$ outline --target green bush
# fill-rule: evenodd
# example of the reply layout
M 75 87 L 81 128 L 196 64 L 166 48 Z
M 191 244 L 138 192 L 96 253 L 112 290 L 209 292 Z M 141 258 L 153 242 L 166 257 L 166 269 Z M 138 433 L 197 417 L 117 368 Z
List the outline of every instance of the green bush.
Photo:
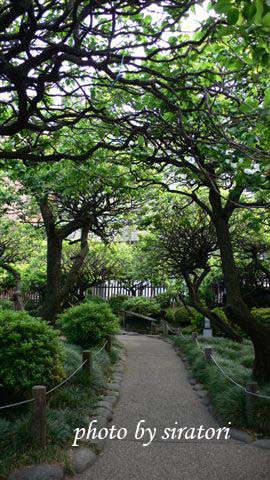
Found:
M 131 311 L 138 313 L 142 315 L 149 316 L 157 314 L 160 312 L 160 306 L 156 300 L 152 298 L 148 298 L 140 296 L 138 297 L 129 297 L 124 303 L 123 301 L 123 306 L 124 310 Z
M 123 304 L 127 299 L 128 297 L 125 295 L 115 295 L 110 298 L 108 302 L 114 314 L 119 315 L 123 309 Z
M 59 316 L 60 325 L 69 342 L 77 344 L 85 348 L 96 346 L 101 343 L 106 336 L 118 332 L 119 324 L 117 317 L 113 313 L 108 303 L 101 303 L 89 300 L 81 304 L 73 307 L 72 307 Z
M 4 393 L 8 396 L 26 395 L 30 393 L 33 385 L 42 384 L 50 387 L 56 384 L 63 379 L 64 375 L 63 363 L 64 359 L 64 351 L 58 338 L 58 332 L 41 319 L 32 318 L 27 312 L 17 312 L 8 310 L 4 310 L 0 312 L 0 382 L 4 389 Z
M 101 297 L 95 295 L 89 294 L 88 294 L 84 302 L 94 302 L 100 304 L 105 304 L 107 303 L 106 300 Z
M 156 300 L 159 304 L 161 308 L 161 309 L 165 309 L 169 307 L 170 307 L 171 303 L 174 302 L 179 302 L 178 294 L 169 290 L 168 291 L 158 294 L 157 294 L 155 298 Z
M 14 310 L 14 305 L 12 301 L 8 299 L 0 299 L 0 310 Z
M 270 308 L 253 308 L 251 312 L 254 317 L 258 320 L 263 321 L 261 322 L 266 323 L 270 324 Z
M 189 306 L 189 310 L 183 306 L 175 308 L 171 307 L 167 309 L 165 316 L 166 320 L 176 326 L 185 327 L 191 324 L 195 327 L 201 328 L 203 319 L 203 315 L 199 313 L 193 308 Z

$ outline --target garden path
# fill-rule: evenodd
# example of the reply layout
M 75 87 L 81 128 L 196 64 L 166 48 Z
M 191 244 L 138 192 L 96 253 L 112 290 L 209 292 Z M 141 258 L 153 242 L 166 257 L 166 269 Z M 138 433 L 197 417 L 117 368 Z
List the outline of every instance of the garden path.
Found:
M 170 345 L 160 339 L 142 335 L 123 335 L 119 338 L 127 350 L 127 361 L 121 391 L 121 397 L 115 411 L 112 424 L 119 428 L 124 427 L 129 431 L 125 440 L 107 440 L 104 451 L 96 463 L 84 474 L 75 476 L 76 480 L 183 480 L 265 480 L 270 478 L 270 452 L 235 440 L 160 440 L 163 428 L 174 427 L 177 421 L 179 426 L 214 428 L 218 428 L 217 424 L 200 400 L 188 381 L 185 367 Z M 135 427 L 141 419 L 146 420 L 145 427 L 157 428 L 157 435 L 149 446 L 143 446 L 142 441 L 134 440 Z M 149 440 L 149 435 L 144 438 Z

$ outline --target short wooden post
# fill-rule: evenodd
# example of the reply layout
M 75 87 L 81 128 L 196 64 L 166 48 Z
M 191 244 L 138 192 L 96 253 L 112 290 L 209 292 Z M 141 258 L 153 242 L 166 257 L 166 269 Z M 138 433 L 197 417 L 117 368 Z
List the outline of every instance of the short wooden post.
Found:
M 192 332 L 192 340 L 195 344 L 198 334 L 197 336 L 197 332 Z
M 210 347 L 205 347 L 204 350 L 205 359 L 207 363 L 211 363 L 212 359 L 211 357 L 212 353 L 212 348 Z
M 105 349 L 107 352 L 107 353 L 111 353 L 112 347 L 112 339 L 111 335 L 108 335 L 106 338 L 106 342 Z
M 34 400 L 33 404 L 32 413 L 32 423 L 31 427 L 33 440 L 36 447 L 40 448 L 44 448 L 46 445 L 46 386 L 38 385 L 32 388 L 32 395 Z
M 82 362 L 84 363 L 83 367 L 83 371 L 85 372 L 87 376 L 91 376 L 92 370 L 92 353 L 90 350 L 86 350 L 82 352 Z
M 153 323 L 151 320 L 150 327 L 150 334 L 153 335 Z
M 164 319 L 163 324 L 163 333 L 164 337 L 167 337 L 168 335 L 168 328 L 167 323 Z
M 248 426 L 252 426 L 252 422 L 254 414 L 254 408 L 256 401 L 256 396 L 252 394 L 253 393 L 257 393 L 258 391 L 258 386 L 257 382 L 251 382 L 246 384 L 246 415 Z M 250 393 L 247 392 L 251 392 L 251 393 L 250 395 Z
M 179 327 L 176 329 L 176 333 L 178 337 L 180 336 L 181 332 L 181 328 Z

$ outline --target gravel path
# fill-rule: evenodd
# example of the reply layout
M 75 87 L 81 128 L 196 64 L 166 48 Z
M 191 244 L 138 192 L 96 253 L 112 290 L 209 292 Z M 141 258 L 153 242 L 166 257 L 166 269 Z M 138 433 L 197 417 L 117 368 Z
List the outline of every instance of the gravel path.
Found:
M 187 375 L 183 364 L 170 345 L 157 338 L 140 335 L 126 335 L 119 338 L 125 346 L 128 354 L 120 400 L 116 408 L 112 424 L 119 428 L 124 427 L 129 431 L 125 440 L 107 440 L 104 451 L 93 467 L 83 474 L 75 476 L 76 480 L 228 480 L 270 480 L 270 452 L 233 440 L 160 440 L 165 427 L 173 428 L 178 421 L 178 427 L 198 427 L 202 425 L 206 428 L 217 428 L 219 427 L 203 405 L 187 380 Z M 136 426 L 141 419 L 145 420 L 145 428 L 157 428 L 156 436 L 149 446 L 143 446 L 142 441 L 134 439 Z M 145 435 L 144 442 L 149 442 L 149 435 Z

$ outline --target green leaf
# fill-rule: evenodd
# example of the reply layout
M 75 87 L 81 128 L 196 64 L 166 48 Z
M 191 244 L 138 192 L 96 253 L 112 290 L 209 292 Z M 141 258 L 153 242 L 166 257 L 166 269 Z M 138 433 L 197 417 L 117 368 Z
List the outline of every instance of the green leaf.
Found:
M 146 25 L 150 25 L 152 23 L 152 19 L 151 15 L 146 15 L 144 18 L 144 22 Z
M 262 19 L 262 25 L 266 27 L 270 27 L 270 13 L 267 13 Z
M 264 107 L 270 106 L 270 88 L 267 88 L 265 91 L 264 101 L 263 103 Z
M 236 24 L 239 18 L 239 10 L 235 8 L 231 8 L 227 13 L 227 21 L 229 25 L 232 25 Z
M 213 7 L 217 13 L 227 13 L 231 8 L 231 3 L 229 1 L 225 0 L 219 0 Z

